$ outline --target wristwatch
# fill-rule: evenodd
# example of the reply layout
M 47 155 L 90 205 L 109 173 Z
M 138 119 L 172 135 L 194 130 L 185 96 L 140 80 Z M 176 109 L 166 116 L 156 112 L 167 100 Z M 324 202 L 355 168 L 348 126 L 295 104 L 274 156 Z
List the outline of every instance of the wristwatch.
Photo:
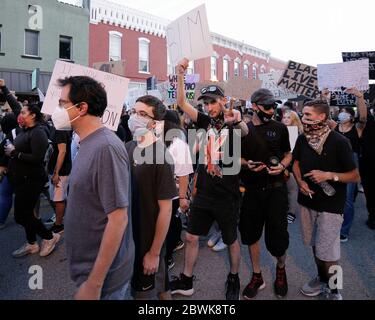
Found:
M 333 177 L 333 181 L 338 182 L 339 180 L 339 179 L 338 175 L 334 174 Z

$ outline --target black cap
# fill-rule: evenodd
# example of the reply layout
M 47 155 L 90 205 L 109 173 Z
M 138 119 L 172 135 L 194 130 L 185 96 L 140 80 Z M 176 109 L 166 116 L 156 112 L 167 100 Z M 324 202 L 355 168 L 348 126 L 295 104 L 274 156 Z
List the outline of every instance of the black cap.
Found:
M 202 94 L 198 99 L 198 100 L 207 99 L 216 99 L 225 97 L 224 92 L 224 90 L 220 87 L 216 85 L 209 85 L 211 86 L 203 87 L 201 90 L 201 94 Z
M 270 90 L 263 88 L 255 91 L 251 96 L 251 103 L 253 103 L 261 105 L 271 105 L 276 103 L 280 104 L 283 102 L 280 100 L 276 100 L 273 94 Z

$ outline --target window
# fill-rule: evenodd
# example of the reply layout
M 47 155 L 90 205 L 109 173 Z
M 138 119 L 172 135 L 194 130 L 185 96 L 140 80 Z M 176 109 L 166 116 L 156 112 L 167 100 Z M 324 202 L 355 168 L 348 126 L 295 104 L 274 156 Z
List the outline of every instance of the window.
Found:
M 39 56 L 39 31 L 27 30 L 25 30 L 25 45 L 24 52 L 25 50 L 25 55 L 35 56 Z
M 257 79 L 257 66 L 255 65 L 253 65 L 253 79 Z
M 245 78 L 249 78 L 249 65 L 248 64 L 244 64 L 244 76 Z
M 229 61 L 226 59 L 224 59 L 223 62 L 223 79 L 224 81 L 228 81 L 229 79 Z
M 194 74 L 194 61 L 189 61 L 189 64 L 187 70 L 187 74 Z
M 217 80 L 217 58 L 215 57 L 211 57 L 211 80 Z
M 122 40 L 122 34 L 118 32 L 114 31 L 109 31 L 109 60 L 112 61 L 117 61 L 121 60 L 121 48 L 122 44 L 121 38 Z
M 238 77 L 240 74 L 240 63 L 237 61 L 235 61 L 234 64 L 234 76 Z
M 60 36 L 59 53 L 59 58 L 62 59 L 71 60 L 72 58 L 72 38 L 70 37 L 64 36 Z
M 149 73 L 149 45 L 150 41 L 148 39 L 144 38 L 139 38 L 139 72 L 142 72 Z

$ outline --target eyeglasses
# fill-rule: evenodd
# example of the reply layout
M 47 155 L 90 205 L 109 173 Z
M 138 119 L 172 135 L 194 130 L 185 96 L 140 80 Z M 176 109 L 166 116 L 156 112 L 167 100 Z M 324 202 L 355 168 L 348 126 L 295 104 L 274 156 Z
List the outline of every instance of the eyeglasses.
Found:
M 151 116 L 146 112 L 142 110 L 137 112 L 134 108 L 132 108 L 129 113 L 131 114 L 129 115 L 133 115 L 136 114 L 140 116 L 149 118 L 153 120 L 154 120 L 154 117 Z
M 260 105 L 267 111 L 271 109 L 275 109 L 274 110 L 277 108 L 277 104 L 275 103 L 273 104 L 258 104 Z
M 216 86 L 212 85 L 214 86 L 210 86 L 202 88 L 201 91 L 202 94 L 213 92 L 217 92 L 218 91 L 223 97 L 224 95 L 224 93 L 220 87 Z

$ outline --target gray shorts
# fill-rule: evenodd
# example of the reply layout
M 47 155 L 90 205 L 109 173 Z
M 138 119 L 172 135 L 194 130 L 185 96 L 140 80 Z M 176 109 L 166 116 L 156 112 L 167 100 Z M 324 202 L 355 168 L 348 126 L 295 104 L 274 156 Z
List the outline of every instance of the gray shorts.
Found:
M 340 232 L 343 219 L 343 215 L 325 212 L 318 212 L 300 205 L 300 219 L 304 244 L 315 247 L 315 254 L 317 258 L 323 261 L 330 262 L 338 261 L 340 258 Z

